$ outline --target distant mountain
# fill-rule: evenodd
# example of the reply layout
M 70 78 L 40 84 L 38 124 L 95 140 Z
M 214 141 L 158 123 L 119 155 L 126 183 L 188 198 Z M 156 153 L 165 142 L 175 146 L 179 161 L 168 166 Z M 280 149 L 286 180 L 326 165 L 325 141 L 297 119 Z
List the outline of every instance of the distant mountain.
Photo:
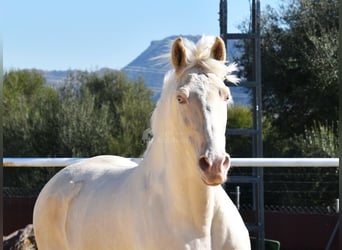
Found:
M 170 63 L 168 60 L 155 58 L 169 52 L 173 41 L 180 36 L 171 36 L 162 40 L 152 41 L 149 47 L 144 51 L 135 59 L 130 63 L 122 69 L 127 75 L 131 79 L 135 80 L 139 77 L 142 77 L 149 88 L 153 90 L 154 94 L 153 99 L 155 101 L 159 98 L 162 88 L 164 76 L 166 72 L 172 68 Z M 186 36 L 186 38 L 196 42 L 201 36 Z
M 149 47 L 130 63 L 122 69 L 127 75 L 129 79 L 135 80 L 139 77 L 143 78 L 146 84 L 154 93 L 153 100 L 156 102 L 159 98 L 162 89 L 164 74 L 173 67 L 168 60 L 157 58 L 169 52 L 172 43 L 178 36 L 170 36 L 162 40 L 152 41 Z M 64 83 L 67 77 L 68 73 L 76 71 L 77 70 L 59 71 L 56 70 L 52 71 L 41 71 L 45 77 L 48 84 L 55 87 Z M 248 89 L 240 87 L 230 87 L 234 101 L 234 103 L 239 105 L 250 106 L 250 95 Z M 228 44 L 228 57 L 230 58 L 238 53 L 233 44 Z M 188 35 L 184 37 L 195 42 L 202 36 L 197 35 L 197 36 Z M 104 70 L 115 70 L 113 69 L 103 68 L 95 72 L 101 75 Z
M 154 94 L 153 99 L 155 102 L 160 96 L 161 92 L 163 83 L 163 79 L 166 72 L 172 68 L 171 63 L 162 59 L 158 59 L 157 57 L 165 54 L 169 52 L 172 42 L 180 36 L 171 36 L 164 39 L 156 41 L 152 41 L 149 47 L 144 51 L 135 59 L 130 63 L 122 69 L 127 75 L 131 79 L 135 80 L 139 77 L 142 77 L 149 88 L 153 90 Z M 241 87 L 231 87 L 231 90 L 234 101 L 234 103 L 240 105 L 249 106 L 250 99 L 249 94 L 249 90 Z M 229 54 L 235 56 L 239 52 L 234 49 L 234 45 L 229 43 Z M 187 36 L 181 36 L 195 42 L 200 39 L 201 36 L 185 35 Z
M 83 72 L 80 70 L 57 70 L 45 71 L 41 70 L 42 75 L 45 77 L 47 85 L 49 85 L 53 87 L 57 87 L 63 85 L 65 82 L 69 74 L 73 74 L 77 72 Z M 94 72 L 98 75 L 101 76 L 107 71 L 118 71 L 118 70 L 107 68 L 102 68 Z
M 63 71 L 54 70 L 50 71 L 41 71 L 41 72 L 45 78 L 48 85 L 53 86 L 58 86 L 64 83 L 69 71 Z

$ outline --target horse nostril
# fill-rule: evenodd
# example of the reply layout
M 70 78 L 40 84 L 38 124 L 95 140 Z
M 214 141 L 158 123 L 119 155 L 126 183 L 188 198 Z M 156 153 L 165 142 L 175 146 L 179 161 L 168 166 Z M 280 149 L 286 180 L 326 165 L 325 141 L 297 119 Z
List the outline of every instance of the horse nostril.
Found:
M 227 153 L 225 157 L 224 156 L 223 166 L 227 168 L 230 166 L 230 157 Z
M 201 156 L 203 157 L 200 157 L 199 161 L 199 165 L 200 167 L 203 171 L 207 171 L 211 166 L 211 164 L 209 160 L 206 156 Z

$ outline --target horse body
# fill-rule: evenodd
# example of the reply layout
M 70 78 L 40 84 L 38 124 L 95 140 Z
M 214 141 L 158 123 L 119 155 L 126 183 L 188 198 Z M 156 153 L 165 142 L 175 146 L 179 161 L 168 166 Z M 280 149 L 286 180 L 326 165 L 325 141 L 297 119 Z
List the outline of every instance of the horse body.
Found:
M 231 95 L 224 85 L 220 75 L 209 67 L 191 65 L 191 51 L 200 49 L 182 40 L 178 39 L 173 45 L 172 60 L 175 70 L 166 76 L 163 93 L 153 114 L 152 123 L 153 138 L 139 166 L 128 159 L 115 156 L 100 156 L 88 159 L 67 167 L 51 179 L 39 195 L 34 211 L 34 227 L 38 246 L 40 250 L 67 249 L 74 250 L 105 249 L 250 249 L 248 232 L 235 206 L 220 185 L 225 180 L 229 166 L 229 156 L 225 152 L 224 134 L 226 115 L 225 99 Z M 211 45 L 210 55 L 216 61 L 222 57 L 222 40 L 217 38 Z

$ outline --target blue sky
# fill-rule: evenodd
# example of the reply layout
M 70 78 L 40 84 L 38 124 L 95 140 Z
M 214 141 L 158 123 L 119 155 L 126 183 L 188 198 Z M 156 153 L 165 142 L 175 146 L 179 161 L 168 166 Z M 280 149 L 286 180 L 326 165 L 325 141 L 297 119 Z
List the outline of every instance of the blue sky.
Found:
M 203 34 L 210 35 L 219 35 L 219 0 L 172 0 L 168 1 L 154 0 L 98 0 L 94 1 L 80 0 L 61 0 L 57 1 L 37 0 L 24 1 L 14 0 L 5 0 L 2 4 L 0 16 L 0 26 L 3 51 L 3 65 L 5 70 L 16 68 L 34 68 L 46 70 L 65 70 L 69 69 L 94 70 L 104 67 L 120 69 L 129 63 L 143 51 L 147 48 L 152 40 L 159 40 L 171 35 L 199 35 Z M 249 0 L 232 0 L 228 2 L 230 7 L 229 16 L 229 32 L 236 32 L 236 26 L 249 15 Z M 262 11 L 267 3 L 276 8 L 279 4 L 279 0 L 260 0 Z

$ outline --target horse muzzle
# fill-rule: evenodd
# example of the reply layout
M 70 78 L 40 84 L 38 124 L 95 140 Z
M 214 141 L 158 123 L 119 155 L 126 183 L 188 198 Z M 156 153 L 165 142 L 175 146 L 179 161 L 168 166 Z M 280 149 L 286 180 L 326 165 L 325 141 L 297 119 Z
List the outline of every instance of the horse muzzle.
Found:
M 204 155 L 199 158 L 199 166 L 200 168 L 202 181 L 207 185 L 210 186 L 214 186 L 219 185 L 223 183 L 227 180 L 227 174 L 230 167 L 230 157 L 226 152 L 223 156 L 219 157 L 208 157 Z

